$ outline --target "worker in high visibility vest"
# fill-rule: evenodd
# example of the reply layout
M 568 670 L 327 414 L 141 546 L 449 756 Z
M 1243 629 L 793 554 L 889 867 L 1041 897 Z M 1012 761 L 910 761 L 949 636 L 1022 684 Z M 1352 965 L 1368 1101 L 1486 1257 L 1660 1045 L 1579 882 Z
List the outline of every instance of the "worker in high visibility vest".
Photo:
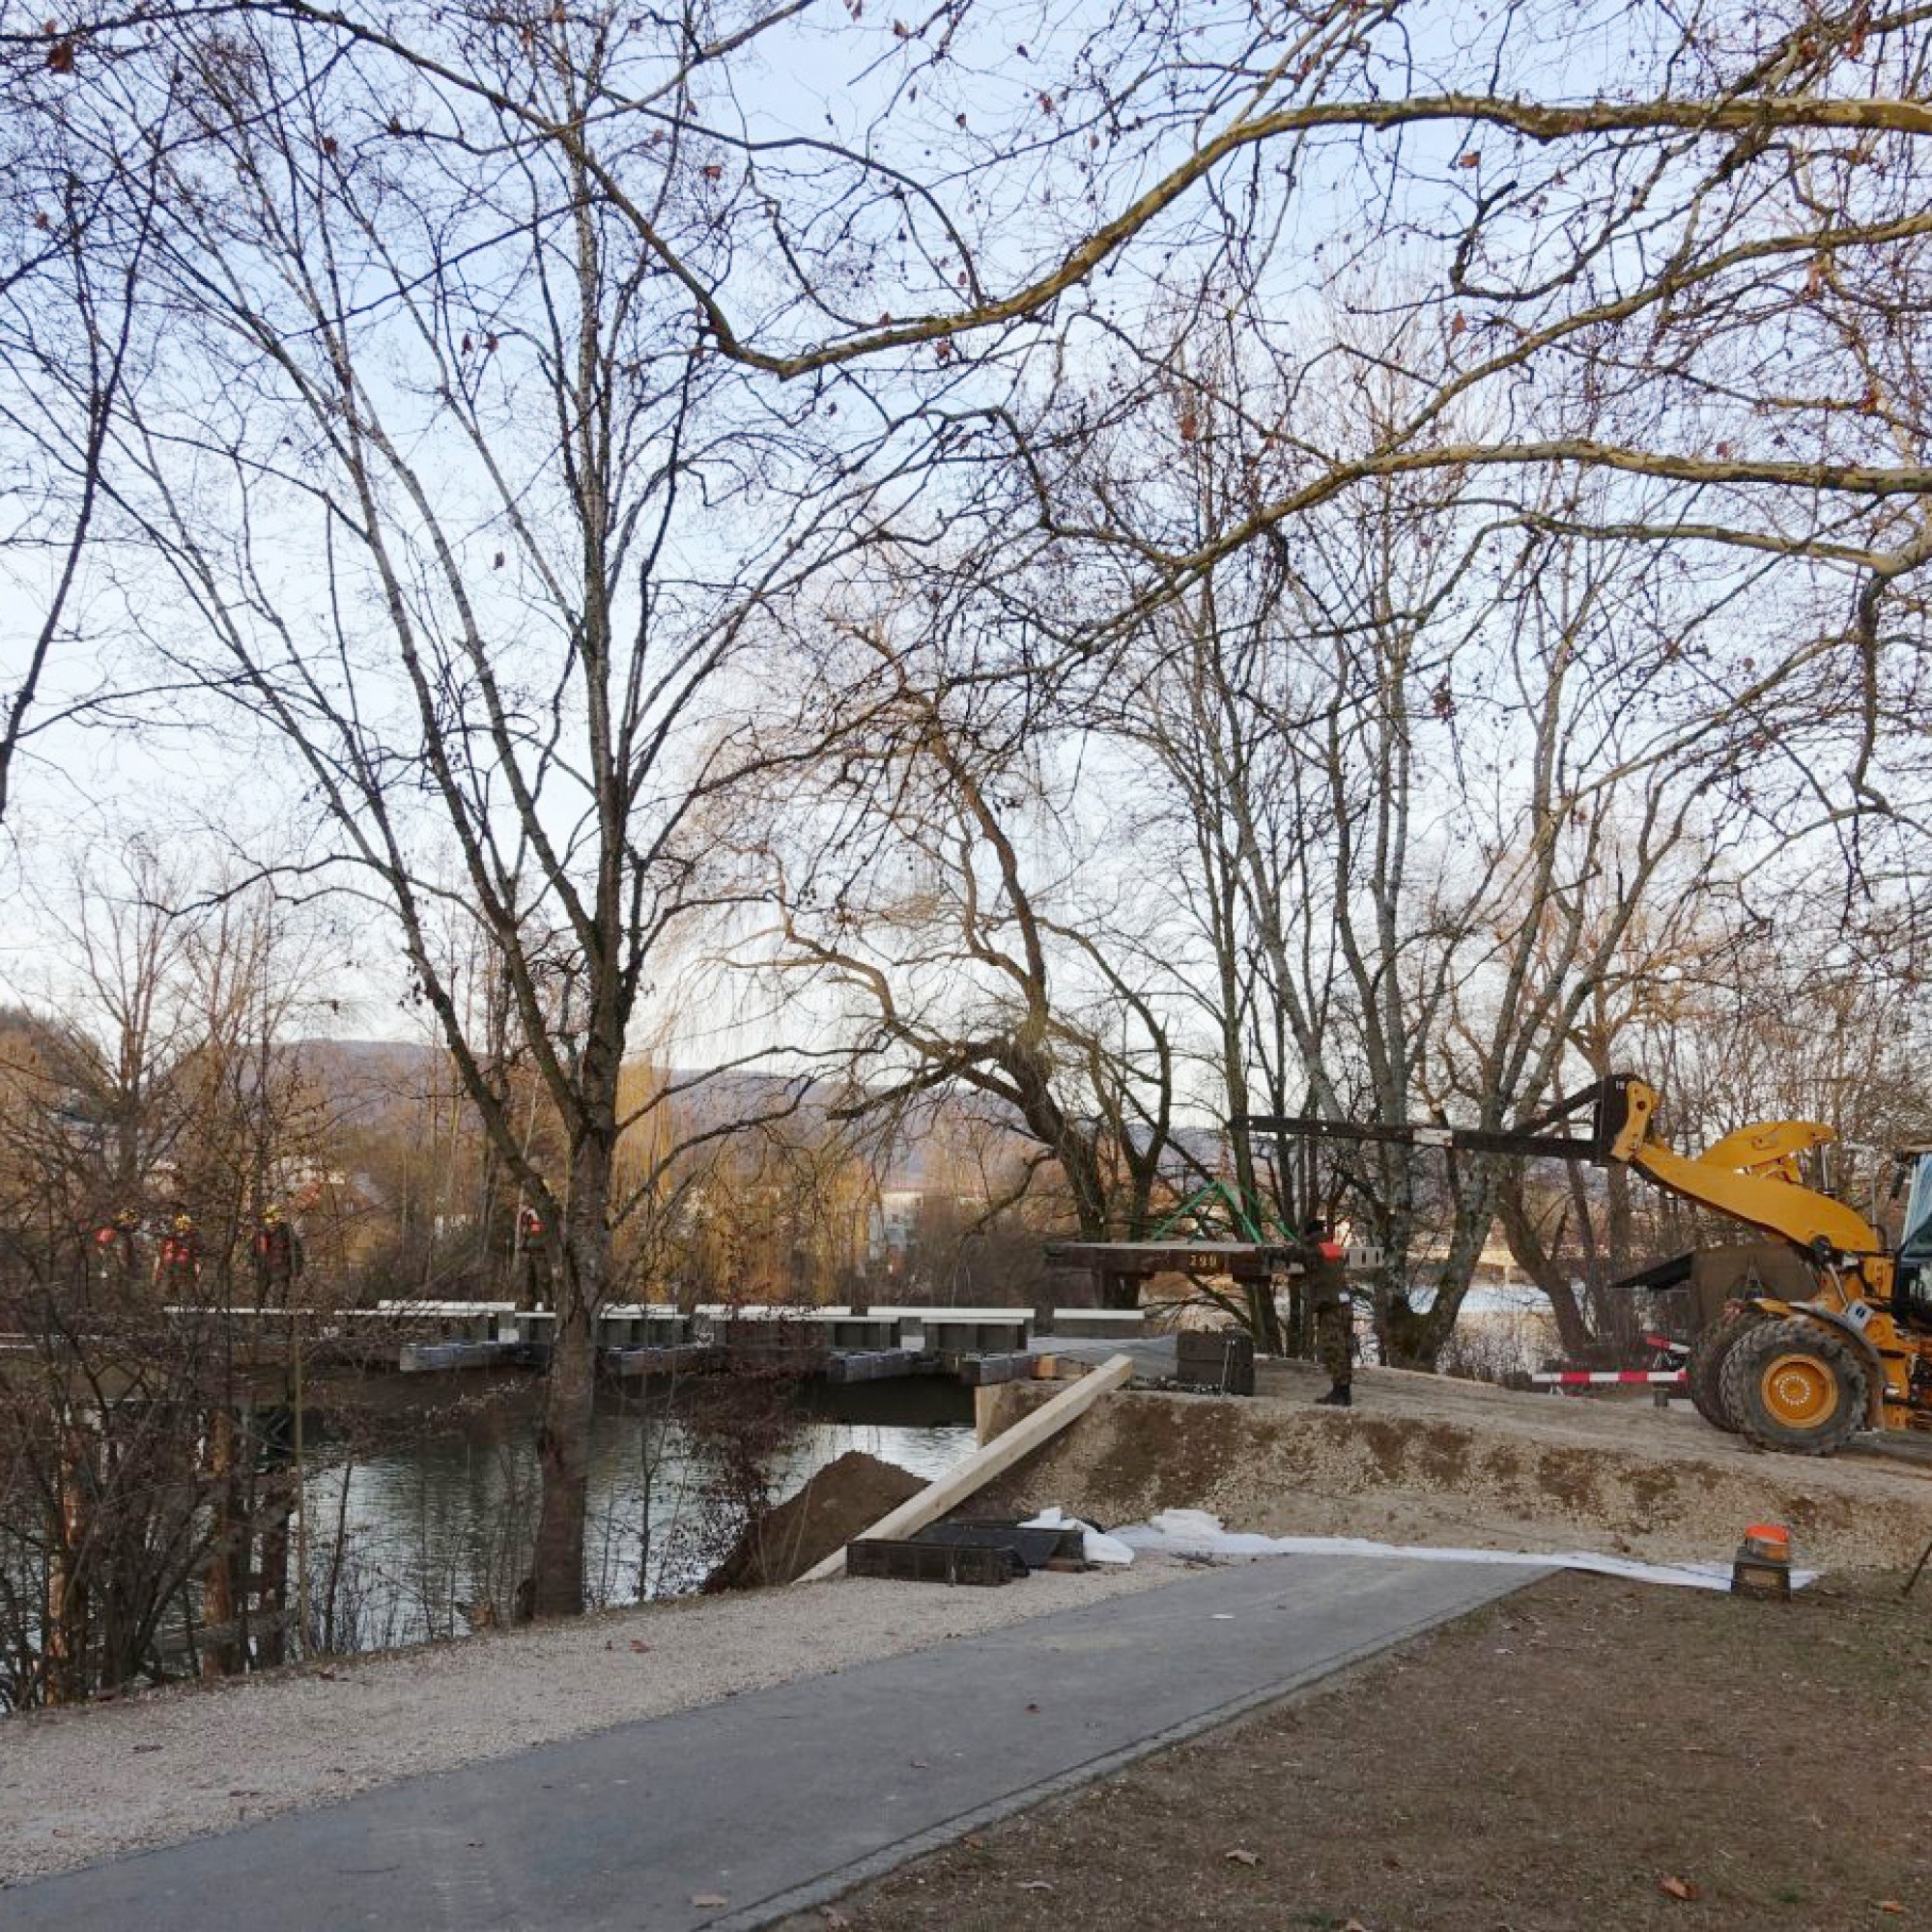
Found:
M 183 1210 L 173 1215 L 158 1245 L 156 1266 L 156 1286 L 178 1293 L 186 1293 L 192 1290 L 200 1279 L 202 1264 L 202 1246 L 201 1236 L 192 1216 Z
M 1351 1374 L 1353 1344 L 1353 1317 L 1345 1272 L 1346 1249 L 1334 1239 L 1328 1222 L 1317 1216 L 1304 1223 L 1300 1254 L 1314 1320 L 1317 1360 L 1331 1379 L 1331 1387 L 1316 1406 L 1351 1407 Z
M 121 1279 L 132 1283 L 140 1278 L 139 1245 L 140 1216 L 132 1208 L 122 1208 L 111 1220 L 97 1226 L 93 1237 L 100 1277 L 104 1280 Z

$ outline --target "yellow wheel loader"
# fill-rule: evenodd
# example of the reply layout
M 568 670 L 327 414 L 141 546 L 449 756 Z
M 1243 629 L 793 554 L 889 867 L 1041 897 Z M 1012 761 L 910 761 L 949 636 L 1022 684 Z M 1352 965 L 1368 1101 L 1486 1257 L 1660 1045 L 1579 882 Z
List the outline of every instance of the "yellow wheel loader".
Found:
M 1902 1230 L 1895 1247 L 1861 1213 L 1801 1179 L 1802 1157 L 1836 1139 L 1833 1129 L 1812 1122 L 1767 1122 L 1740 1127 L 1695 1157 L 1679 1154 L 1652 1133 L 1659 1094 L 1640 1079 L 1621 1074 L 1561 1100 L 1518 1130 L 1497 1132 L 1438 1126 L 1365 1125 L 1301 1117 L 1254 1116 L 1244 1122 L 1252 1131 L 1300 1137 L 1384 1142 L 1630 1166 L 1668 1192 L 1777 1237 L 1770 1267 L 1746 1268 L 1720 1312 L 1696 1337 L 1688 1371 L 1692 1401 L 1705 1418 L 1766 1448 L 1803 1454 L 1831 1454 L 1861 1430 L 1932 1427 L 1932 1147 L 1908 1148 L 1895 1156 L 1892 1198 L 1906 1197 Z M 1588 1117 L 1588 1135 L 1562 1129 Z

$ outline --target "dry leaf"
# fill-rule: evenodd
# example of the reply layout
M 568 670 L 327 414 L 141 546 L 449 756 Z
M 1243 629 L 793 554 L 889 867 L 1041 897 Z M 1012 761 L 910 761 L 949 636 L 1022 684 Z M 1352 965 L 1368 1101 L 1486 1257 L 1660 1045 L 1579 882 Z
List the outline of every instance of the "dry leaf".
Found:
M 1351 1917 L 1345 1924 L 1342 1932 L 1370 1932 L 1370 1928 L 1357 1918 Z
M 1258 1855 L 1244 1848 L 1234 1848 L 1227 1851 L 1224 1855 L 1225 1860 L 1248 1867 L 1253 1867 L 1261 1861 Z
M 1666 1876 L 1659 1880 L 1660 1890 L 1678 1900 L 1688 1902 L 1696 1900 L 1700 1894 L 1696 1885 L 1678 1876 Z
M 691 1902 L 693 1906 L 700 1908 L 723 1908 L 728 1904 L 728 1898 L 724 1895 L 713 1892 L 704 1892 L 692 1895 Z
M 967 1847 L 975 1850 L 983 1849 L 984 1841 L 982 1837 L 973 1834 L 967 1834 L 961 1842 Z
M 850 1918 L 833 1907 L 823 1907 L 823 1917 L 827 1926 L 838 1932 L 839 1928 L 846 1928 L 852 1925 Z
M 1039 1880 L 1020 1881 L 1017 1889 L 1027 1891 L 1051 1891 L 1054 1888 L 1050 1882 Z
M 1885 1899 L 1876 1902 L 1876 1909 L 1883 1913 L 1893 1915 L 1903 1915 L 1906 1909 L 1902 1903 L 1896 1900 Z
M 630 1641 L 630 1647 L 633 1653 L 639 1654 L 648 1653 L 651 1647 L 647 1642 L 635 1638 Z

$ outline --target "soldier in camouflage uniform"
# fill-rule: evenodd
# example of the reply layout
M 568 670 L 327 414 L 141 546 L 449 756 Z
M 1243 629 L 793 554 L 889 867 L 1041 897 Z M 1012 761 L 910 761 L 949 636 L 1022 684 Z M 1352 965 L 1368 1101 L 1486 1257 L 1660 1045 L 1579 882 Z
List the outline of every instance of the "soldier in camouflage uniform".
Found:
M 1313 1312 L 1318 1363 L 1331 1378 L 1331 1390 L 1318 1401 L 1318 1406 L 1351 1406 L 1352 1310 L 1345 1273 L 1345 1248 L 1332 1239 L 1327 1222 L 1317 1217 L 1304 1225 L 1301 1257 L 1308 1295 Z

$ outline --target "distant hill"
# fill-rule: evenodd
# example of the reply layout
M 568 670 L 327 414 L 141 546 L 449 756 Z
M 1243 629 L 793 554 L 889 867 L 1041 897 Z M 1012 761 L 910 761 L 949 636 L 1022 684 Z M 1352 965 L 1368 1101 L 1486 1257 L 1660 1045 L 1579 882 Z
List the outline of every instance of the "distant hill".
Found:
M 305 1038 L 292 1042 L 287 1049 L 303 1076 L 329 1098 L 333 1116 L 345 1125 L 378 1127 L 388 1118 L 407 1119 L 435 1093 L 447 1093 L 448 1071 L 442 1054 L 426 1042 Z
M 336 1119 L 354 1127 L 403 1126 L 433 1098 L 447 1102 L 453 1076 L 441 1049 L 424 1041 L 366 1040 L 319 1037 L 294 1041 L 289 1048 L 306 1077 L 328 1096 Z M 681 1116 L 696 1131 L 765 1120 L 809 1136 L 828 1127 L 830 1111 L 845 1092 L 831 1081 L 750 1067 L 710 1070 L 679 1068 L 670 1073 Z M 881 1183 L 889 1190 L 922 1191 L 928 1183 L 930 1144 L 978 1124 L 1019 1136 L 1016 1123 L 1002 1121 L 997 1104 L 977 1094 L 927 1096 L 927 1130 L 903 1135 Z M 1187 1190 L 1202 1170 L 1218 1171 L 1224 1136 L 1213 1126 L 1177 1126 L 1163 1167 L 1169 1181 Z

